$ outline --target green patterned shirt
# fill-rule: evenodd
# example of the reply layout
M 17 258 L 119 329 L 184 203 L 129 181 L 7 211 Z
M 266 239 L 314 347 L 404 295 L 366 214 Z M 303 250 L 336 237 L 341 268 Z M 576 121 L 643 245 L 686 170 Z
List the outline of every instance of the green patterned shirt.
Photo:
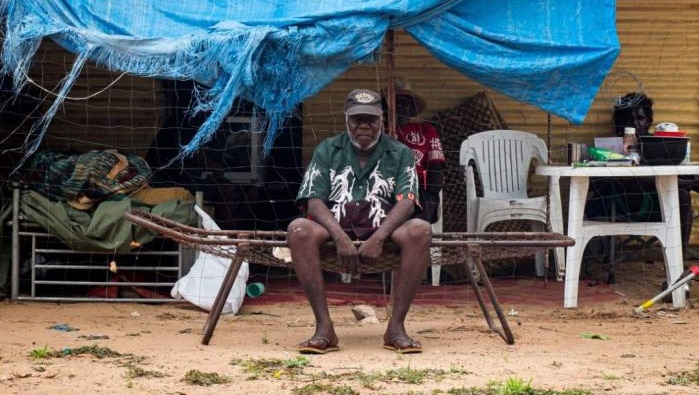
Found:
M 391 207 L 404 198 L 417 202 L 418 194 L 418 181 L 415 169 L 414 156 L 410 149 L 383 133 L 364 167 L 360 167 L 359 160 L 346 132 L 323 141 L 316 149 L 302 181 L 296 203 L 304 210 L 310 197 L 324 200 L 339 223 L 347 212 L 347 205 L 362 202 L 369 202 L 371 209 L 368 214 L 372 225 L 378 227 L 387 214 L 384 207 Z

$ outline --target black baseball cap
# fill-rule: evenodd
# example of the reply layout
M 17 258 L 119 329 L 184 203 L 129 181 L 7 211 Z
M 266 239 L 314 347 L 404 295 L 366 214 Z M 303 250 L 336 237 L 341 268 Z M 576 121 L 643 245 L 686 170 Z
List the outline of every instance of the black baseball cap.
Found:
M 377 116 L 381 116 L 383 113 L 381 102 L 381 96 L 377 93 L 373 91 L 364 89 L 354 89 L 347 95 L 344 112 L 349 116 L 360 114 L 367 114 Z

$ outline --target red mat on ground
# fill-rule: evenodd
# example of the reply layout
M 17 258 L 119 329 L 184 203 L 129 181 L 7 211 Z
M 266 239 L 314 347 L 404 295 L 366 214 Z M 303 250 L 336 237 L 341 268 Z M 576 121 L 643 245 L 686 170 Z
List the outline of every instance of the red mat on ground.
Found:
M 564 283 L 534 278 L 508 278 L 491 279 L 496 296 L 502 305 L 546 305 L 563 307 Z M 326 282 L 328 300 L 331 305 L 343 305 L 363 303 L 382 306 L 389 302 L 389 296 L 380 279 L 360 279 L 348 284 L 331 281 Z M 414 303 L 424 305 L 440 305 L 477 304 L 477 300 L 470 285 L 464 284 L 441 285 L 436 287 L 431 285 L 423 284 L 416 295 Z M 265 283 L 265 293 L 256 299 L 246 297 L 244 304 L 257 305 L 285 302 L 303 302 L 307 300 L 298 282 L 293 278 L 286 279 L 252 280 Z M 602 302 L 619 302 L 624 298 L 616 293 L 608 284 L 599 282 L 592 286 L 583 281 L 579 284 L 578 305 L 592 305 Z M 487 290 L 481 285 L 481 291 L 487 300 Z

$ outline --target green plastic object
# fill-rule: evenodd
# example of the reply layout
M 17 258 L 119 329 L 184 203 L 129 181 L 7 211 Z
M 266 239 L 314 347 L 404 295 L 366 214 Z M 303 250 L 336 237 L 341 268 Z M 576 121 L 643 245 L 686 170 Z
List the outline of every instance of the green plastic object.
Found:
M 589 147 L 588 152 L 590 156 L 593 160 L 602 161 L 614 160 L 625 159 L 624 155 L 613 152 L 609 149 L 597 147 Z

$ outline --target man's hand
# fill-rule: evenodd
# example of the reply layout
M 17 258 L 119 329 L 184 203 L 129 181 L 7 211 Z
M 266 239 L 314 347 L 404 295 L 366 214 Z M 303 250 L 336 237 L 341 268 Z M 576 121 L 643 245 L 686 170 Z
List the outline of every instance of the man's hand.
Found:
M 361 263 L 357 248 L 355 246 L 349 236 L 343 233 L 334 241 L 340 265 L 341 272 L 348 273 L 355 275 L 359 273 L 359 266 Z
M 336 248 L 340 268 L 342 273 L 358 274 L 361 262 L 357 250 L 350 237 L 345 232 L 322 200 L 315 198 L 311 198 L 308 203 L 308 213 L 315 221 L 323 226 L 328 232 Z
M 375 234 L 361 244 L 358 250 L 358 255 L 360 260 L 362 264 L 369 265 L 373 265 L 376 260 L 380 257 L 383 251 L 383 247 L 384 243 L 379 237 L 375 237 L 374 238 Z

